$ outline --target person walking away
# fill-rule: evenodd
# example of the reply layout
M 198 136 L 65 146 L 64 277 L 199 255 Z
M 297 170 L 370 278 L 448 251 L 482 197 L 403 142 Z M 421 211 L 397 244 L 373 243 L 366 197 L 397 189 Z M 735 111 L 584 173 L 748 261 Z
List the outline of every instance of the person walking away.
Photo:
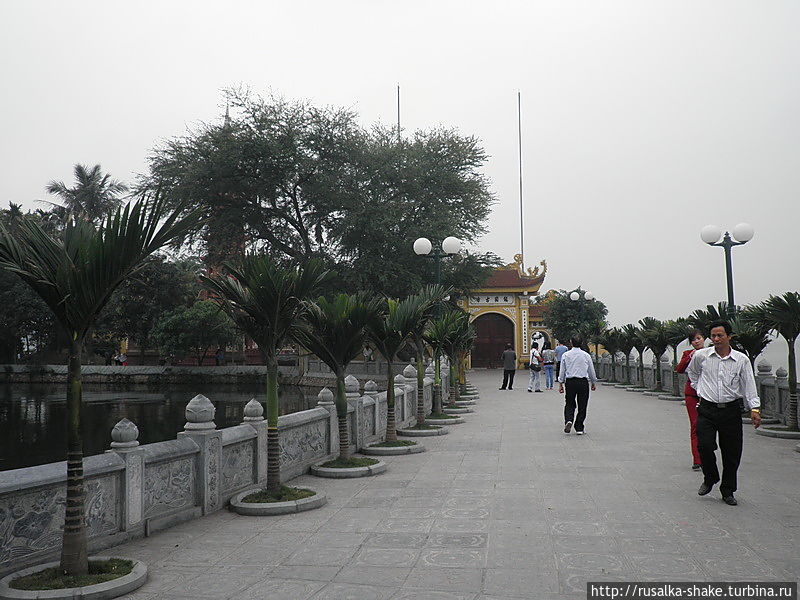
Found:
M 561 360 L 564 353 L 568 351 L 569 349 L 564 343 L 559 340 L 558 344 L 557 344 L 555 349 L 556 359 L 556 378 L 558 379 L 560 375 Z
M 549 342 L 544 342 L 542 353 L 543 365 L 543 369 L 545 376 L 545 389 L 552 390 L 554 386 L 554 370 L 556 359 L 556 354 Z
M 569 434 L 574 424 L 575 430 L 578 435 L 583 435 L 585 431 L 584 421 L 585 422 L 590 390 L 595 391 L 597 379 L 591 357 L 587 352 L 581 349 L 582 341 L 578 335 L 571 338 L 572 348 L 563 354 L 561 361 L 561 368 L 559 376 L 559 393 L 565 393 L 564 421 L 565 420 L 564 432 Z M 577 417 L 575 414 L 577 404 Z
M 740 397 L 749 409 L 754 429 L 761 425 L 760 401 L 751 364 L 746 355 L 731 348 L 731 324 L 726 321 L 715 321 L 710 326 L 709 333 L 713 346 L 695 351 L 686 372 L 699 398 L 697 428 L 698 448 L 704 480 L 698 491 L 698 495 L 705 496 L 719 481 L 722 500 L 732 506 L 739 504 L 733 495 L 737 488 L 737 472 L 741 457 L 743 436 Z M 718 438 L 723 470 L 721 480 L 716 460 L 717 438 Z
M 220 347 L 218 347 L 215 352 L 215 362 L 216 366 L 223 366 L 224 364 L 224 350 Z
M 529 365 L 530 373 L 530 378 L 527 390 L 529 392 L 535 391 L 541 393 L 540 377 L 542 369 L 542 356 L 538 349 L 538 342 L 532 342 Z
M 503 381 L 500 390 L 513 389 L 513 382 L 517 364 L 517 357 L 516 353 L 512 348 L 512 346 L 509 342 L 501 356 L 501 360 L 503 364 Z
M 693 459 L 692 470 L 699 471 L 701 468 L 701 459 L 697 445 L 697 405 L 699 400 L 696 391 L 692 386 L 688 378 L 684 388 L 685 403 L 690 423 L 690 440 Z M 675 369 L 677 373 L 684 373 L 689 365 L 691 359 L 696 351 L 702 349 L 705 345 L 705 338 L 702 332 L 698 329 L 693 329 L 689 334 L 687 338 L 692 347 L 684 351 L 680 361 L 677 365 Z

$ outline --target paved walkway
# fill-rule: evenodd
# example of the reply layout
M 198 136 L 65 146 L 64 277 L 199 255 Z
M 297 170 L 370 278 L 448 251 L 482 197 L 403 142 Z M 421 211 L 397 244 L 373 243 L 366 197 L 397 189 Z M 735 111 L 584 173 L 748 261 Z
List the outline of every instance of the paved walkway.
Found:
M 695 494 L 702 477 L 691 470 L 687 419 L 683 405 L 602 386 L 591 397 L 585 437 L 562 433 L 562 401 L 556 392 L 527 394 L 522 380 L 514 391 L 497 391 L 501 371 L 477 371 L 469 378 L 481 391 L 481 400 L 466 424 L 451 426 L 451 434 L 425 440 L 427 453 L 391 458 L 385 475 L 357 480 L 322 480 L 304 475 L 293 483 L 313 485 L 329 494 L 329 504 L 319 510 L 274 518 L 243 517 L 223 511 L 117 548 L 115 554 L 141 558 L 150 565 L 150 581 L 130 598 L 169 599 L 190 598 L 296 600 L 310 599 L 475 600 L 533 598 L 541 600 L 586 598 L 586 580 L 796 581 L 800 575 L 800 456 L 794 449 L 796 442 L 756 436 L 747 426 L 737 508 L 723 504 L 716 489 L 703 499 Z

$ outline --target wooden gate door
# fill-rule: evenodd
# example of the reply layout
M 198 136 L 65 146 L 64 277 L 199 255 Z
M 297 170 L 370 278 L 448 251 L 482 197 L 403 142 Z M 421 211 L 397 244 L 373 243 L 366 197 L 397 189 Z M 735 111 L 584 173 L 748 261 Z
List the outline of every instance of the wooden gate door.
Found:
M 502 367 L 500 357 L 505 349 L 505 345 L 509 343 L 514 347 L 514 326 L 511 320 L 499 314 L 489 313 L 476 318 L 473 322 L 476 332 L 476 337 L 471 362 L 473 367 L 495 368 Z

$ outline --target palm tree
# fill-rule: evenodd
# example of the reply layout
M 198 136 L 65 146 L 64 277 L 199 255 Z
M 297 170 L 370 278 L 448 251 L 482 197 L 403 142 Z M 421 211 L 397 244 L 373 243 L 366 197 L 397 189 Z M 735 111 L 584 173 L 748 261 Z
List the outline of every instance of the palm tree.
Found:
M 110 174 L 103 174 L 99 164 L 89 168 L 84 165 L 76 164 L 73 169 L 76 183 L 74 187 L 69 188 L 63 182 L 52 181 L 45 187 L 48 193 L 58 196 L 61 200 L 62 204 L 47 202 L 54 206 L 66 209 L 67 215 L 73 218 L 85 220 L 96 223 L 101 221 L 119 207 L 121 203 L 120 195 L 128 190 L 127 186 L 116 180 L 111 179 Z
M 425 333 L 429 324 L 434 317 L 442 300 L 453 292 L 451 288 L 440 285 L 427 285 L 417 294 L 408 298 L 414 298 L 423 305 L 423 317 L 416 323 L 412 330 L 410 339 L 414 345 L 416 353 L 417 387 L 417 424 L 422 425 L 425 419 L 424 396 L 424 373 L 425 369 L 424 360 L 426 355 L 425 346 Z
M 620 335 L 618 339 L 619 347 L 620 351 L 625 354 L 626 380 L 626 383 L 631 383 L 630 378 L 630 353 L 635 346 L 636 341 L 637 341 L 635 332 L 637 328 L 631 324 L 625 324 L 620 330 Z
M 67 483 L 65 520 L 60 569 L 69 574 L 86 574 L 88 567 L 84 512 L 83 445 L 81 411 L 82 398 L 81 365 L 82 350 L 88 331 L 116 288 L 124 279 L 143 266 L 148 256 L 174 239 L 183 235 L 198 222 L 194 212 L 179 220 L 176 212 L 165 214 L 164 205 L 159 198 L 149 201 L 144 199 L 118 210 L 99 229 L 87 221 L 68 222 L 61 237 L 53 240 L 33 219 L 25 219 L 13 235 L 0 226 L 0 266 L 17 274 L 35 291 L 50 308 L 70 339 L 67 398 Z
M 636 349 L 639 355 L 639 377 L 641 386 L 646 388 L 644 376 L 644 352 L 647 347 L 647 341 L 642 328 L 635 326 L 630 326 L 632 327 L 631 331 L 633 347 Z
M 798 431 L 797 380 L 797 372 L 795 350 L 795 342 L 800 332 L 800 294 L 796 292 L 787 292 L 780 296 L 770 295 L 768 299 L 756 305 L 747 307 L 742 316 L 745 321 L 757 327 L 761 327 L 777 333 L 785 339 L 788 345 L 788 372 L 789 399 L 787 415 L 788 429 L 792 431 Z
M 680 392 L 678 375 L 675 370 L 678 364 L 677 349 L 680 344 L 688 338 L 690 327 L 687 319 L 680 317 L 674 320 L 665 321 L 666 334 L 667 340 L 673 352 L 672 378 L 673 386 L 672 395 L 676 397 L 681 396 Z
M 424 340 L 430 346 L 434 360 L 434 382 L 432 406 L 432 414 L 439 414 L 442 412 L 441 375 L 441 357 L 445 350 L 445 346 L 454 329 L 455 316 L 453 311 L 449 311 L 430 322 L 424 334 Z
M 620 349 L 621 338 L 623 334 L 619 329 L 614 327 L 606 330 L 596 337 L 597 343 L 602 344 L 609 353 L 611 357 L 612 372 L 611 377 L 611 382 L 616 382 L 616 354 Z
M 345 461 L 349 459 L 349 438 L 347 418 L 347 403 L 344 379 L 347 366 L 362 352 L 366 338 L 366 327 L 381 313 L 384 303 L 381 298 L 371 298 L 362 292 L 354 295 L 339 294 L 331 300 L 321 297 L 315 302 L 307 302 L 303 321 L 295 334 L 295 339 L 304 347 L 313 353 L 329 367 L 335 375 L 337 384 L 336 406 L 339 434 L 339 458 Z M 392 386 L 394 381 L 389 381 L 387 385 Z
M 727 308 L 727 302 L 721 301 L 715 306 L 710 304 L 704 309 L 698 309 L 692 312 L 686 320 L 692 326 L 708 334 L 711 322 L 723 320 L 728 322 L 729 314 Z
M 731 320 L 732 332 L 732 346 L 747 355 L 749 359 L 755 374 L 755 361 L 765 348 L 772 340 L 769 336 L 770 329 L 756 323 L 747 321 L 742 310 L 735 318 Z
M 663 322 L 652 317 L 645 317 L 639 321 L 647 346 L 655 356 L 656 363 L 655 368 L 655 391 L 662 391 L 662 377 L 660 360 L 666 350 L 669 346 L 669 340 L 666 328 Z
M 460 392 L 458 380 L 459 357 L 469 352 L 474 344 L 475 336 L 475 329 L 470 325 L 468 313 L 460 309 L 455 309 L 451 311 L 454 315 L 453 325 L 450 334 L 445 340 L 444 349 L 450 363 L 450 382 L 449 405 L 454 408 L 460 396 Z
M 420 321 L 425 321 L 425 312 L 427 305 L 423 298 L 411 297 L 403 301 L 387 299 L 385 309 L 381 314 L 376 314 L 374 319 L 367 324 L 367 336 L 387 363 L 387 422 L 385 439 L 392 442 L 397 441 L 394 384 L 394 377 L 392 363 L 395 359 L 398 352 L 406 342 L 414 329 Z
M 278 424 L 279 409 L 278 390 L 278 353 L 294 335 L 306 309 L 304 301 L 317 291 L 327 278 L 329 273 L 318 260 L 311 260 L 301 267 L 282 268 L 266 255 L 249 255 L 244 257 L 240 266 L 226 265 L 227 276 L 212 278 L 202 277 L 214 300 L 229 314 L 234 321 L 258 346 L 267 369 L 266 388 L 268 463 L 266 488 L 268 492 L 278 492 L 280 488 L 280 448 Z

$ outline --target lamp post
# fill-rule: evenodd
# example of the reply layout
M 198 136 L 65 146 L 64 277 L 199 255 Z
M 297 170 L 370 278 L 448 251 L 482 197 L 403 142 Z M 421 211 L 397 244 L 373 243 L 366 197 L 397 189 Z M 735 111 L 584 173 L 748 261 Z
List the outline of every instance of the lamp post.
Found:
M 731 251 L 734 246 L 743 245 L 752 239 L 754 235 L 754 229 L 749 223 L 740 223 L 734 227 L 732 234 L 727 231 L 723 233 L 720 227 L 712 225 L 708 225 L 702 228 L 700 235 L 702 241 L 711 246 L 716 246 L 724 248 L 726 268 L 728 312 L 730 317 L 735 316 L 735 311 L 732 264 L 732 253 Z
M 590 292 L 579 289 L 572 291 L 569 295 L 570 300 L 578 303 L 581 324 L 583 324 L 585 303 L 594 300 L 594 296 Z M 587 340 L 583 340 L 584 344 L 587 344 Z M 578 331 L 581 333 L 581 337 L 583 337 L 583 332 Z
M 461 249 L 462 245 L 460 240 L 452 235 L 443 240 L 441 247 L 441 251 L 438 247 L 434 248 L 433 244 L 426 238 L 418 238 L 413 245 L 414 252 L 418 255 L 435 260 L 436 266 L 436 284 L 441 284 L 441 262 L 442 258 L 451 257 L 459 253 Z

